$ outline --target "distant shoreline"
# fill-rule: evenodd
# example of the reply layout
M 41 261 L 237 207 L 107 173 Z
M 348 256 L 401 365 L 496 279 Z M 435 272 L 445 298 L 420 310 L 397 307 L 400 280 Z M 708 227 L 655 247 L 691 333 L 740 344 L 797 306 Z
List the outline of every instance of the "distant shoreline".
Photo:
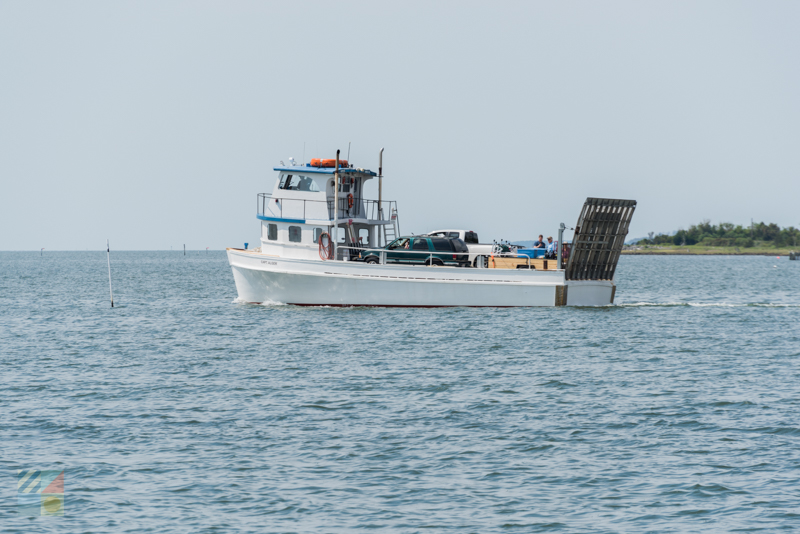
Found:
M 757 248 L 749 250 L 745 249 L 735 250 L 734 247 L 699 247 L 696 249 L 692 246 L 688 247 L 648 248 L 626 248 L 621 251 L 622 255 L 658 255 L 671 256 L 675 255 L 692 256 L 719 256 L 723 255 L 740 256 L 788 256 L 792 253 L 799 254 L 800 250 L 786 249 L 771 249 Z
M 765 256 L 769 257 L 774 256 L 789 256 L 789 253 L 782 254 L 762 253 L 734 253 L 712 252 L 633 252 L 623 251 L 622 255 L 650 255 L 673 256 L 679 255 L 682 256 Z

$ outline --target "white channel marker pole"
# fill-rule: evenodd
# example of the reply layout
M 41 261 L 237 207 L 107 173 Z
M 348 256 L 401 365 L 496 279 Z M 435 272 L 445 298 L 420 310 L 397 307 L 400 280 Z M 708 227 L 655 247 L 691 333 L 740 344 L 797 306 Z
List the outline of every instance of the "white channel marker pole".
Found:
M 112 286 L 111 280 L 110 257 L 110 245 L 108 239 L 107 241 L 107 255 L 108 267 L 109 281 L 109 285 L 111 304 L 112 309 L 114 306 Z

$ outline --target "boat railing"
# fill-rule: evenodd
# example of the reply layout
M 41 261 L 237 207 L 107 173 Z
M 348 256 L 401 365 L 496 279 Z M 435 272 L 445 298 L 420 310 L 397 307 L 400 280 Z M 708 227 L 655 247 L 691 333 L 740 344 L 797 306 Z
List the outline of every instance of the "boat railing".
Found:
M 381 220 L 388 221 L 393 209 L 397 210 L 397 205 L 396 201 L 380 201 L 369 199 L 364 199 L 360 197 L 354 197 L 351 203 L 348 197 L 339 198 L 338 205 L 338 218 L 342 219 L 351 218 L 363 218 L 371 220 Z M 331 219 L 334 217 L 333 200 L 327 200 L 328 212 Z
M 387 252 L 392 252 L 418 256 L 424 258 L 426 255 L 428 260 L 432 265 L 434 254 L 462 254 L 467 255 L 464 253 L 456 253 L 440 251 L 419 251 L 408 249 L 397 249 L 373 248 L 357 244 L 346 245 L 342 244 L 337 244 L 337 250 L 346 250 L 355 252 L 357 254 L 362 254 L 370 252 L 376 252 L 375 256 L 379 257 L 379 264 L 386 264 L 387 256 Z M 352 258 L 348 261 L 354 261 Z
M 415 256 L 419 257 L 423 259 L 427 259 L 428 265 L 434 265 L 433 259 L 439 259 L 438 256 L 453 256 L 454 261 L 456 256 L 468 256 L 468 252 L 440 251 L 421 251 L 409 249 L 398 249 L 374 248 L 358 244 L 351 243 L 350 245 L 340 244 L 336 245 L 338 250 L 343 250 L 354 251 L 350 254 L 362 254 L 372 252 L 379 258 L 379 264 L 387 264 L 387 253 L 392 252 Z M 348 261 L 354 261 L 352 258 Z
M 267 202 L 271 201 L 272 195 L 267 193 L 260 193 L 257 197 L 257 212 L 259 216 L 264 216 Z
M 441 259 L 437 256 L 452 256 L 453 260 L 447 261 L 455 261 L 457 256 L 468 256 L 467 252 L 431 251 L 419 251 L 411 249 L 398 249 L 376 248 L 369 247 L 356 243 L 351 243 L 350 245 L 342 244 L 337 245 L 337 250 L 348 250 L 350 256 L 354 256 L 362 258 L 372 255 L 378 257 L 378 264 L 384 265 L 388 263 L 387 253 L 391 252 L 420 257 L 426 261 L 425 266 L 436 266 L 434 259 Z M 516 269 L 522 269 L 535 270 L 536 268 L 530 256 L 518 256 L 515 254 L 508 253 L 500 255 L 492 254 L 491 257 L 510 257 L 522 259 L 526 262 L 516 266 Z M 478 268 L 485 268 L 482 260 L 475 263 Z M 360 261 L 351 258 L 347 261 Z M 560 267 L 555 270 L 562 270 Z M 367 254 L 371 252 L 376 254 Z
M 314 200 L 283 198 L 273 198 L 272 194 L 266 193 L 259 193 L 257 199 L 257 210 L 259 216 L 277 215 L 278 218 L 322 219 L 326 211 L 328 219 L 334 219 L 334 200 Z M 389 217 L 397 208 L 397 201 L 380 201 L 353 196 L 352 203 L 348 197 L 339 197 L 338 208 L 338 219 L 361 218 L 376 220 L 389 221 Z

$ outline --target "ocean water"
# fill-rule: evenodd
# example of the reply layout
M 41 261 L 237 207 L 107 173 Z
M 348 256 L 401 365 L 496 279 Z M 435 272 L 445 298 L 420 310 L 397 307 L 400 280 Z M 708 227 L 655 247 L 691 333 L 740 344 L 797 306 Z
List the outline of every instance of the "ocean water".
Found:
M 795 530 L 800 528 L 800 262 L 766 257 L 622 257 L 618 271 L 617 305 L 600 308 L 518 309 L 341 309 L 239 304 L 224 252 L 112 252 L 116 308 L 109 308 L 105 252 L 0 253 L 0 532 L 480 532 L 710 532 Z M 65 516 L 28 518 L 18 515 L 16 469 L 65 469 Z

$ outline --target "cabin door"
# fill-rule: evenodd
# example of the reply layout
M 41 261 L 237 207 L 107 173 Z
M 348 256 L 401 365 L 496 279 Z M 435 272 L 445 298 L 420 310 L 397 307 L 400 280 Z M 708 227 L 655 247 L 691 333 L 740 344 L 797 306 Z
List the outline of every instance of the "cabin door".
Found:
M 339 187 L 338 216 L 340 219 L 360 217 L 361 208 L 360 179 L 352 177 L 345 173 L 339 175 Z M 335 178 L 331 177 L 327 183 L 327 197 L 330 206 L 333 206 L 335 198 L 334 190 Z M 330 215 L 333 216 L 332 210 Z

